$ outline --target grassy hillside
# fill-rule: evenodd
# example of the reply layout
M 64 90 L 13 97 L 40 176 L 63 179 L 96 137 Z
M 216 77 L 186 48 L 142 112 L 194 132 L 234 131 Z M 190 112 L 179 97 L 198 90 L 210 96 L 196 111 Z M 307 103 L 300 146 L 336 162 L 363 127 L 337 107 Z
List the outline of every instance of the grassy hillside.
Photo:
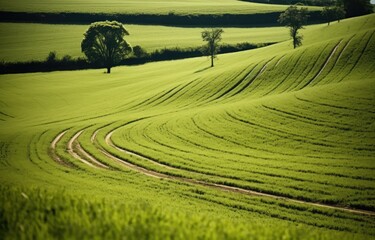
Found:
M 95 236 L 117 238 L 127 233 L 132 238 L 149 236 L 157 238 L 198 238 L 225 239 L 229 238 L 256 239 L 269 238 L 372 239 L 375 234 L 374 202 L 375 192 L 374 164 L 375 152 L 375 62 L 373 58 L 375 49 L 375 14 L 369 16 L 346 20 L 338 24 L 314 26 L 306 31 L 304 45 L 294 51 L 289 41 L 261 49 L 233 54 L 220 55 L 215 68 L 209 68 L 209 59 L 201 58 L 155 63 L 134 67 L 117 67 L 109 76 L 100 70 L 6 75 L 0 76 L 0 159 L 1 203 L 1 231 L 15 238 L 22 236 L 57 236 L 81 238 L 91 226 Z M 37 221 L 30 221 L 30 216 L 36 216 Z M 124 233 L 120 229 L 130 229 Z
M 0 60 L 7 61 L 17 61 L 40 60 L 45 59 L 50 51 L 56 51 L 61 56 L 68 54 L 75 57 L 82 56 L 80 45 L 83 37 L 84 32 L 89 28 L 85 25 L 63 25 L 41 24 L 17 23 L 0 23 L 0 47 L 2 50 L 0 53 Z M 202 28 L 172 27 L 156 26 L 134 25 L 125 25 L 130 33 L 126 38 L 133 46 L 140 45 L 148 51 L 151 52 L 157 49 L 177 47 L 185 48 L 188 47 L 197 47 L 203 45 L 201 37 Z M 274 27 L 270 28 L 224 28 L 223 43 L 232 44 L 243 42 L 259 43 L 272 42 L 279 42 L 288 39 L 288 33 L 286 29 L 282 27 Z
M 171 0 L 162 2 L 154 0 L 143 0 L 139 1 L 129 0 L 114 0 L 106 1 L 104 5 L 102 1 L 96 0 L 87 0 L 78 2 L 74 0 L 55 0 L 54 4 L 50 4 L 50 1 L 46 0 L 39 1 L 31 0 L 18 0 L 10 1 L 0 0 L 0 11 L 31 12 L 80 12 L 113 13 L 140 13 L 163 14 L 173 13 L 180 14 L 218 14 L 229 13 L 244 14 L 255 13 L 276 12 L 280 12 L 286 9 L 286 5 L 271 5 L 245 2 L 234 0 L 208 0 L 204 1 L 196 0 L 190 0 L 186 1 L 178 0 Z

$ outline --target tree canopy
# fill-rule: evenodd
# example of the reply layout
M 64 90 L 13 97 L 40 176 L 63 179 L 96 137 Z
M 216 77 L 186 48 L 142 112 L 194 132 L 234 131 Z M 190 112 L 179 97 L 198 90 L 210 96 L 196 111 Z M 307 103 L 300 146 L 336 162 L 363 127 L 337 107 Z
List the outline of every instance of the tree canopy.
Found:
M 293 44 L 294 48 L 298 47 L 298 46 L 302 45 L 302 41 L 303 37 L 297 32 L 301 29 L 303 29 L 303 26 L 306 22 L 308 18 L 307 8 L 302 7 L 300 8 L 294 5 L 289 7 L 288 7 L 285 12 L 281 13 L 278 21 L 282 24 L 286 26 L 290 29 L 290 35 L 293 39 Z
M 343 7 L 341 6 L 325 6 L 322 12 L 323 17 L 326 19 L 326 20 L 329 26 L 331 21 L 339 21 L 345 17 L 345 11 Z
M 213 29 L 204 30 L 201 35 L 203 40 L 207 42 L 207 44 L 205 48 L 205 53 L 211 57 L 211 67 L 214 67 L 214 57 L 215 59 L 217 53 L 219 50 L 219 44 L 218 44 L 221 40 L 222 39 L 221 36 L 224 31 L 222 30 L 224 29 L 216 28 L 211 28 Z
M 84 38 L 81 44 L 81 49 L 87 57 L 89 61 L 102 67 L 107 68 L 107 73 L 110 73 L 112 67 L 116 65 L 128 55 L 131 53 L 132 49 L 130 45 L 123 37 L 130 34 L 124 27 L 123 24 L 116 21 L 105 21 L 103 22 L 96 22 L 91 24 L 89 28 L 84 35 Z
M 342 1 L 343 6 L 346 13 L 346 17 L 352 17 L 359 16 L 367 14 L 373 13 L 373 7 L 370 1 L 371 0 L 340 0 L 338 1 Z

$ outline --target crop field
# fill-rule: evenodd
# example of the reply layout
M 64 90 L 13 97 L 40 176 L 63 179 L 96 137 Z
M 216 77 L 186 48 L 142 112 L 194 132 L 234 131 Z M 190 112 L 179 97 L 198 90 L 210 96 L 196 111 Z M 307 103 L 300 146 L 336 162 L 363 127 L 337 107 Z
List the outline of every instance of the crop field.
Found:
M 291 40 L 263 48 L 236 53 L 219 55 L 214 68 L 209 68 L 209 59 L 204 57 L 144 64 L 140 66 L 115 67 L 111 74 L 104 74 L 102 70 L 92 70 L 0 75 L 0 237 L 15 239 L 28 238 L 99 238 L 118 239 L 125 236 L 134 239 L 374 239 L 375 233 L 375 14 L 326 25 L 315 25 L 305 29 L 303 46 L 293 50 Z M 83 34 L 82 26 L 65 26 Z M 190 29 L 199 36 L 201 29 Z M 187 38 L 189 45 L 196 40 Z M 144 45 L 152 49 L 152 43 Z M 141 29 L 148 27 L 128 26 Z
M 42 24 L 20 23 L 0 23 L 0 47 L 2 50 L 0 53 L 0 60 L 10 62 L 17 61 L 40 60 L 45 59 L 49 52 L 56 51 L 60 57 L 67 54 L 76 57 L 83 56 L 80 44 L 83 38 L 83 34 L 89 27 L 85 25 L 64 25 Z M 198 47 L 203 45 L 201 37 L 202 28 L 172 27 L 140 25 L 125 25 L 130 34 L 126 38 L 133 46 L 139 45 L 149 52 L 159 49 L 178 47 L 182 48 L 193 47 Z M 265 27 L 263 28 L 224 28 L 223 43 L 234 44 L 245 42 L 257 43 L 274 42 L 279 42 L 288 39 L 288 33 L 284 27 Z M 21 33 L 27 37 L 20 36 Z M 154 40 L 157 35 L 157 41 Z
M 53 4 L 47 0 L 38 1 L 34 0 L 16 0 L 10 1 L 0 0 L 0 11 L 27 12 L 71 12 L 126 13 L 137 14 L 141 13 L 156 14 L 168 14 L 172 13 L 177 14 L 223 14 L 227 13 L 246 14 L 256 13 L 279 12 L 286 10 L 286 5 L 274 5 L 254 3 L 232 0 L 209 0 L 205 1 L 195 0 L 170 0 L 166 1 L 150 0 L 110 0 L 105 2 L 97 0 L 87 0 L 78 2 L 74 0 L 55 0 Z

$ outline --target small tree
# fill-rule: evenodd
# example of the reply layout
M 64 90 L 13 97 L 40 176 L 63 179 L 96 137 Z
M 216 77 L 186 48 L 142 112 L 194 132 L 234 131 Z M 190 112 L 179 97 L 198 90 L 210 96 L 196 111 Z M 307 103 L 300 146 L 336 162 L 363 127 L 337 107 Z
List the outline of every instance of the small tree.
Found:
M 89 28 L 84 35 L 84 38 L 81 44 L 81 49 L 84 53 L 90 62 L 98 65 L 107 68 L 107 73 L 111 73 L 111 68 L 117 64 L 122 60 L 129 54 L 131 53 L 132 49 L 130 45 L 124 38 L 125 35 L 129 35 L 129 33 L 122 24 L 116 21 L 106 21 L 104 22 L 96 22 L 91 24 Z
M 140 46 L 138 45 L 137 45 L 133 47 L 133 55 L 137 58 L 143 58 L 148 56 L 148 55 L 147 51 Z
M 345 11 L 343 7 L 341 6 L 327 6 L 326 8 L 325 6 L 322 12 L 323 17 L 325 18 L 328 24 L 329 26 L 330 24 L 330 22 L 334 21 L 338 21 L 338 22 L 345 17 Z
M 303 25 L 306 23 L 308 16 L 307 12 L 307 8 L 299 8 L 296 6 L 290 6 L 279 17 L 279 23 L 283 24 L 289 28 L 290 30 L 290 35 L 293 39 L 293 44 L 294 48 L 298 47 L 298 46 L 302 45 L 302 41 L 303 37 L 297 32 L 301 29 L 303 29 Z
M 345 10 L 343 6 L 337 6 L 333 7 L 335 8 L 335 20 L 339 22 L 340 22 L 340 20 L 344 19 L 346 14 Z
M 217 53 L 219 50 L 219 44 L 218 44 L 221 40 L 221 34 L 224 32 L 223 29 L 211 28 L 213 29 L 204 30 L 201 35 L 203 40 L 207 42 L 207 44 L 204 50 L 205 50 L 205 53 L 211 57 L 211 67 L 214 67 L 214 57 L 215 59 Z
M 51 63 L 53 63 L 57 61 L 57 55 L 56 51 L 51 51 L 46 58 L 46 62 Z

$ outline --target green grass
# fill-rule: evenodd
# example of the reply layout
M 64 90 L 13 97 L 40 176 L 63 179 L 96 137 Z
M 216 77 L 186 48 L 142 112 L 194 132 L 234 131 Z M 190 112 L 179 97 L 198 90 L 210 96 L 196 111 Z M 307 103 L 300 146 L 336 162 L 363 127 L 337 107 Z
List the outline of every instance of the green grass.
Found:
M 79 3 L 73 0 L 62 0 L 54 1 L 54 5 L 47 1 L 19 0 L 9 1 L 1 0 L 0 7 L 0 11 L 31 12 L 80 12 L 111 13 L 128 13 L 135 14 L 140 13 L 163 14 L 173 13 L 180 14 L 219 14 L 230 13 L 243 14 L 269 12 L 280 12 L 286 9 L 286 5 L 274 5 L 254 3 L 245 2 L 233 0 L 207 0 L 203 2 L 199 0 L 191 0 L 185 1 L 177 0 L 160 2 L 155 0 L 145 0 L 139 1 L 127 0 L 123 1 L 117 0 L 106 1 L 105 4 L 101 1 L 95 0 L 88 0 Z
M 88 196 L 78 197 L 62 192 L 45 191 L 40 189 L 26 190 L 14 188 L 9 189 L 2 187 L 0 200 L 3 204 L 0 207 L 2 213 L 0 220 L 8 220 L 5 225 L 0 226 L 2 239 L 19 239 L 25 237 L 24 233 L 28 233 L 27 237 L 39 239 L 64 238 L 82 239 L 105 238 L 117 239 L 126 236 L 127 239 L 225 239 L 229 238 L 246 239 L 286 239 L 303 237 L 310 238 L 329 239 L 333 237 L 340 238 L 352 237 L 354 239 L 360 239 L 354 235 L 331 231 L 315 231 L 303 232 L 307 229 L 297 226 L 292 226 L 282 223 L 276 228 L 270 229 L 272 225 L 256 223 L 250 224 L 242 219 L 229 221 L 221 218 L 214 214 L 198 214 L 192 215 L 175 211 L 166 210 L 162 204 L 152 204 L 146 201 L 141 201 L 136 204 L 122 201 L 97 198 L 93 199 Z M 205 231 L 196 231 L 198 227 Z M 3 231 L 10 228 L 12 231 Z M 32 219 L 27 216 L 33 215 Z M 16 217 L 13 212 L 17 212 Z
M 50 51 L 56 51 L 60 57 L 66 54 L 76 57 L 83 56 L 80 46 L 84 33 L 89 27 L 85 25 L 63 25 L 41 24 L 11 23 L 0 23 L 0 47 L 2 50 L 0 54 L 0 60 L 8 61 L 44 60 Z M 139 44 L 149 52 L 159 49 L 178 47 L 182 48 L 202 46 L 204 44 L 201 38 L 201 33 L 204 28 L 189 28 L 137 25 L 124 25 L 131 34 L 125 38 L 134 46 Z M 232 44 L 243 42 L 259 43 L 272 42 L 279 42 L 288 39 L 288 33 L 286 29 L 282 27 L 274 27 L 270 28 L 224 28 L 223 43 Z
M 373 58 L 375 51 L 375 15 L 344 20 L 339 24 L 311 26 L 304 33 L 304 45 L 293 51 L 291 40 L 256 50 L 218 56 L 215 67 L 209 68 L 209 59 L 204 57 L 183 60 L 153 63 L 132 67 L 116 67 L 109 76 L 101 70 L 0 75 L 0 148 L 1 216 L 0 229 L 4 237 L 19 238 L 30 236 L 53 238 L 82 238 L 82 236 L 104 238 L 119 238 L 124 234 L 131 238 L 194 238 L 225 239 L 230 238 L 253 239 L 333 239 L 372 239 L 375 234 L 375 217 L 312 205 L 308 203 L 324 203 L 339 207 L 374 211 L 375 181 L 374 177 L 375 137 L 375 63 Z M 72 150 L 84 158 L 78 145 L 110 169 L 100 169 L 85 164 L 66 150 L 70 140 L 83 129 Z M 226 191 L 196 183 L 196 181 L 237 187 L 275 195 L 281 198 L 250 195 Z M 162 179 L 153 177 L 119 163 L 110 154 L 144 169 L 153 174 L 164 174 Z M 147 159 L 124 153 L 106 142 L 106 135 L 111 132 L 113 143 L 118 147 L 142 154 Z M 55 137 L 64 132 L 54 151 L 50 146 Z M 57 163 L 52 156 L 58 156 L 66 165 Z M 282 198 L 308 201 L 304 204 Z

